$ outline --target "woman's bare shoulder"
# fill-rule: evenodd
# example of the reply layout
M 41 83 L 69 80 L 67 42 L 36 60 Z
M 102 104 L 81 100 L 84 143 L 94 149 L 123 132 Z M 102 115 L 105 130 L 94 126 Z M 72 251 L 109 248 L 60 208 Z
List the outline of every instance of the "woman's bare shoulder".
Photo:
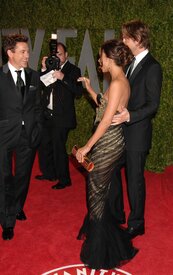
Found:
M 116 89 L 117 93 L 119 90 L 119 92 L 123 91 L 127 89 L 127 90 L 129 89 L 129 85 L 127 80 L 125 79 L 127 78 L 118 78 L 113 80 L 112 80 L 110 84 L 109 91 L 115 91 Z

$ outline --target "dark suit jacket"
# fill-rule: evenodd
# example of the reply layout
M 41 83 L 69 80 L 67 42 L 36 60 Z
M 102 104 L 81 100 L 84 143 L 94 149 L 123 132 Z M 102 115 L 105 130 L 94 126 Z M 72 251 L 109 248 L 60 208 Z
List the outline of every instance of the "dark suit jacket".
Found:
M 141 61 L 137 66 L 131 76 L 129 80 L 131 89 L 131 93 L 128 105 L 128 110 L 130 114 L 130 122 L 124 124 L 124 131 L 126 143 L 126 149 L 136 151 L 147 151 L 151 148 L 152 132 L 152 119 L 155 115 L 157 111 L 159 106 L 161 90 L 162 82 L 162 70 L 160 64 L 154 59 L 149 52 Z
M 22 96 L 18 91 L 15 84 L 10 71 L 7 63 L 4 66 L 0 68 L 0 134 L 0 146 L 8 148 L 8 147 L 12 148 L 16 146 L 22 129 L 22 121 L 24 121 L 26 132 L 28 136 L 28 142 L 29 146 L 33 147 L 37 146 L 41 136 L 41 131 L 42 115 L 40 101 L 40 81 L 39 74 L 35 71 L 29 68 L 25 69 L 26 84 L 24 97 L 24 101 L 22 103 Z
M 53 115 L 56 122 L 56 126 L 61 127 L 71 128 L 75 128 L 76 126 L 76 118 L 74 100 L 76 96 L 81 96 L 83 88 L 81 82 L 77 82 L 77 80 L 81 75 L 80 69 L 76 66 L 67 61 L 63 67 L 62 70 L 63 74 L 64 72 L 64 77 L 62 81 L 58 80 L 53 84 L 47 87 L 43 86 L 42 102 L 45 110 L 45 108 L 49 103 L 49 96 L 52 89 L 53 89 Z

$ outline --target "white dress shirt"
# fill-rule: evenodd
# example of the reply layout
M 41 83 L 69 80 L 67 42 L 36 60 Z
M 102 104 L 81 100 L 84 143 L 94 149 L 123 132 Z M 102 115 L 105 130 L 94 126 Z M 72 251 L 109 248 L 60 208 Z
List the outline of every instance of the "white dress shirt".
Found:
M 16 85 L 17 79 L 17 75 L 16 70 L 19 70 L 17 69 L 9 62 L 8 61 L 8 66 L 11 73 L 14 81 Z M 24 82 L 25 86 L 26 84 L 25 76 L 24 69 L 24 68 L 19 69 L 21 70 L 21 77 Z
M 49 103 L 47 107 L 48 109 L 53 110 L 53 92 L 51 92 L 50 95 L 50 99 Z M 67 60 L 61 65 L 59 70 L 61 71 L 64 65 L 66 64 Z
M 135 60 L 132 72 L 131 71 L 131 75 L 132 73 L 141 60 L 146 56 L 149 51 L 147 48 L 146 50 L 142 51 L 142 52 L 135 56 Z
M 17 79 L 17 75 L 16 70 L 19 70 L 17 69 L 9 62 L 8 61 L 8 66 L 11 73 L 14 81 L 16 85 Z M 19 69 L 21 70 L 21 77 L 24 82 L 25 86 L 26 84 L 25 75 L 24 68 Z M 22 121 L 22 125 L 24 125 L 24 121 Z

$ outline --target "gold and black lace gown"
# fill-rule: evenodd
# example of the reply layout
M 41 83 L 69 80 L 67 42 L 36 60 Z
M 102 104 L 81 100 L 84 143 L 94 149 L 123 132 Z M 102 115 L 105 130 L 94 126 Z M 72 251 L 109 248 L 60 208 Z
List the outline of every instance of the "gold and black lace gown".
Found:
M 137 250 L 133 247 L 127 234 L 123 229 L 119 227 L 115 219 L 111 213 L 109 203 L 109 192 L 112 172 L 116 165 L 124 150 L 125 144 L 121 125 L 115 126 L 116 125 L 111 125 L 106 132 L 93 147 L 91 154 L 91 160 L 94 162 L 95 166 L 93 171 L 89 173 L 87 185 L 87 201 L 88 213 L 85 218 L 83 225 L 80 230 L 78 237 L 78 239 L 85 239 L 81 249 L 80 258 L 83 263 L 94 269 L 110 269 L 121 265 L 131 259 L 136 254 Z M 103 115 L 107 103 L 103 96 L 100 100 L 100 104 L 97 110 L 95 123 L 96 127 Z

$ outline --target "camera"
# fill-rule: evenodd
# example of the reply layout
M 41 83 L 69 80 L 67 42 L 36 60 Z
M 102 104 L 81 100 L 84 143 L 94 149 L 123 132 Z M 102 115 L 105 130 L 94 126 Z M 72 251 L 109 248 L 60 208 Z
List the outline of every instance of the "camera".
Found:
M 48 58 L 46 60 L 46 62 L 45 60 L 47 70 L 59 70 L 60 68 L 60 59 L 56 56 L 57 50 L 57 34 L 51 34 L 51 37 L 49 45 L 50 50 L 50 54 Z

